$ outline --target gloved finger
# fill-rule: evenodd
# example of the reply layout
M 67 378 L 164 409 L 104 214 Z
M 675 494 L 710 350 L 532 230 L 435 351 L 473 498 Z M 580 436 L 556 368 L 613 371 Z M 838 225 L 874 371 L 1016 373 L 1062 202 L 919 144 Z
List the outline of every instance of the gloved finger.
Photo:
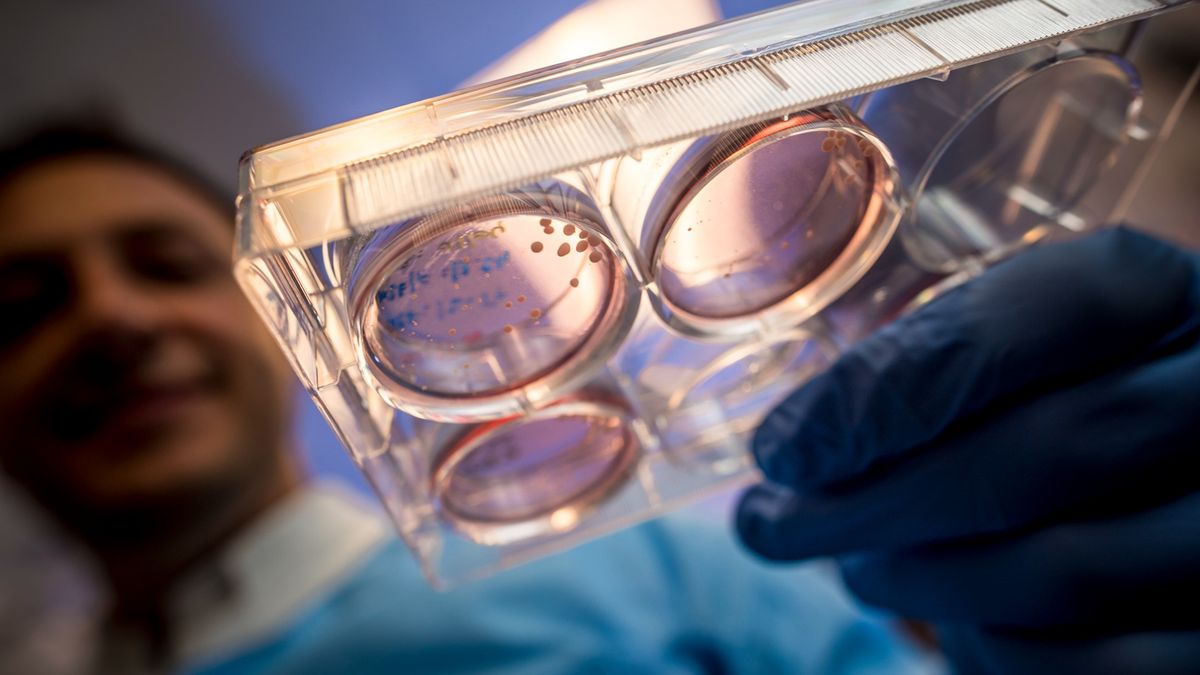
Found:
M 1015 529 L 1101 505 L 1110 508 L 1136 508 L 1195 489 L 1200 462 L 1196 444 L 1200 429 L 1200 340 L 1192 334 L 1189 349 L 1079 385 L 1045 394 L 1036 399 L 997 410 L 922 447 L 918 453 L 895 460 L 852 480 L 801 492 L 765 484 L 748 490 L 737 510 L 737 528 L 745 545 L 767 558 L 792 560 L 864 549 L 886 549 Z
M 956 675 L 1059 675 L 1070 674 L 1105 675 L 1193 675 L 1200 671 L 1200 631 L 1166 631 L 1083 637 L 1062 637 L 1008 632 L 968 626 L 939 627 L 939 639 Z
M 985 274 L 890 325 L 851 348 L 828 370 L 791 395 L 767 417 L 755 434 L 751 449 L 768 480 L 798 488 L 843 479 L 858 473 L 877 460 L 909 450 L 942 434 L 951 424 L 1003 398 L 1035 386 L 1044 387 L 1109 369 L 1135 358 L 1196 313 L 1198 302 L 1194 268 L 1188 254 L 1157 240 L 1125 229 L 1114 229 L 1075 241 L 1034 249 L 996 266 Z
M 865 602 L 907 616 L 937 622 L 964 622 L 994 626 L 1102 628 L 1132 630 L 1200 628 L 1200 618 L 1196 612 L 1200 597 L 1200 491 L 1149 510 L 1114 519 L 1064 524 L 1000 539 L 932 545 L 899 551 L 853 555 L 841 560 L 842 576 L 853 593 Z

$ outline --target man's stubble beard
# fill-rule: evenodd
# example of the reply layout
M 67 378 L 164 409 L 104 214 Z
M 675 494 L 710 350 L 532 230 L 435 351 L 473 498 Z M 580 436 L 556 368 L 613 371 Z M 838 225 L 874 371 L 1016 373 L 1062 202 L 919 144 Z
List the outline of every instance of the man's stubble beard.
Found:
M 281 377 L 266 363 L 243 363 L 233 366 L 246 369 L 232 376 L 244 382 L 245 400 L 230 396 L 233 431 L 228 447 L 215 450 L 231 460 L 219 470 L 168 483 L 153 491 L 139 490 L 138 494 L 124 498 L 99 497 L 66 482 L 47 464 L 19 468 L 18 482 L 23 483 L 36 501 L 41 503 L 64 528 L 99 553 L 125 550 L 156 549 L 171 557 L 188 557 L 222 542 L 271 503 L 290 491 L 296 480 L 295 460 L 287 446 L 290 402 L 277 383 Z M 29 450 L 36 450 L 36 440 L 16 440 Z

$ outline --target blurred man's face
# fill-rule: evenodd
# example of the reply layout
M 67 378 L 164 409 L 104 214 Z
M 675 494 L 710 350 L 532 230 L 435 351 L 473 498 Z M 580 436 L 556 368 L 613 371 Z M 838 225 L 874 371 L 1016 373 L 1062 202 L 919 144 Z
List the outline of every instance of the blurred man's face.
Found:
M 231 275 L 232 226 L 227 217 L 181 182 L 150 165 L 115 157 L 83 155 L 45 162 L 26 169 L 0 187 L 0 459 L 10 474 L 71 523 L 94 515 L 111 524 L 111 515 L 144 514 L 159 509 L 177 519 L 182 504 L 219 500 L 279 470 L 289 390 L 285 366 Z

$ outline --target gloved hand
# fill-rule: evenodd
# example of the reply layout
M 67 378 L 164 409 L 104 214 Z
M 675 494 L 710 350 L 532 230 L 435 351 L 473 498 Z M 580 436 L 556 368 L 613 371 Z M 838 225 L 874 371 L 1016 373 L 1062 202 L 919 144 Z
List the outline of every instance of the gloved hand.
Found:
M 767 558 L 787 561 L 835 554 L 850 589 L 868 603 L 939 624 L 946 653 L 963 673 L 1200 673 L 1200 322 L 1200 258 L 1133 231 L 1115 228 L 1072 242 L 1036 248 L 999 265 L 851 348 L 825 373 L 791 395 L 758 428 L 752 450 L 768 481 L 744 494 L 736 524 L 745 545 Z

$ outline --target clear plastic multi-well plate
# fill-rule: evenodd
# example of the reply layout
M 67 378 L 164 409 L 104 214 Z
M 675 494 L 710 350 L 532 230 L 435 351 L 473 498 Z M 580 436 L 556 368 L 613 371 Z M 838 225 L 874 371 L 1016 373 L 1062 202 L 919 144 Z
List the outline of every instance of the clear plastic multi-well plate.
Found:
M 754 478 L 746 440 L 771 405 L 824 367 L 847 345 L 996 260 L 1044 239 L 1086 230 L 1119 215 L 1187 90 L 1164 102 L 1145 99 L 1132 46 L 1143 23 L 1179 3 L 1143 0 L 807 1 L 425 101 L 251 151 L 242 159 L 237 276 L 284 348 L 298 374 L 382 499 L 434 583 L 461 581 L 644 519 L 698 496 Z

